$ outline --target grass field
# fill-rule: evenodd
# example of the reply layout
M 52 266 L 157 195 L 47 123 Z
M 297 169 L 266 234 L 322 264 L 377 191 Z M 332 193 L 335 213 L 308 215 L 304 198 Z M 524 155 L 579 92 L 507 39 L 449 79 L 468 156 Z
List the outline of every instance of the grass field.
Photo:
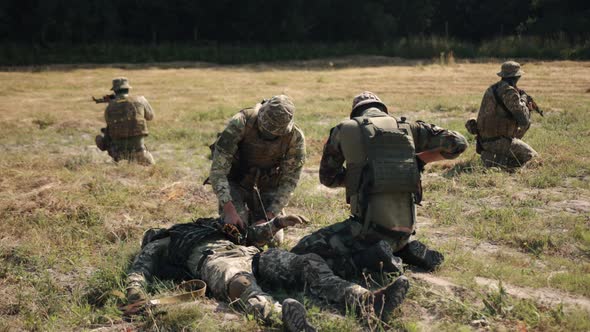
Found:
M 124 322 L 116 306 L 122 303 L 124 274 L 144 230 L 188 221 L 194 217 L 215 215 L 217 201 L 209 187 L 201 185 L 209 170 L 208 146 L 229 117 L 241 109 L 280 92 L 292 96 L 297 107 L 296 121 L 306 134 L 308 157 L 304 173 L 286 211 L 307 215 L 313 222 L 309 227 L 287 230 L 288 247 L 308 232 L 347 217 L 343 191 L 320 186 L 317 173 L 322 146 L 330 128 L 348 115 L 352 96 L 366 89 L 377 93 L 397 115 L 437 124 L 463 133 L 473 143 L 462 124 L 476 114 L 484 89 L 496 81 L 499 62 L 460 63 L 444 66 L 428 62 L 370 57 L 358 57 L 269 65 L 221 66 L 181 63 L 174 64 L 23 68 L 0 72 L 0 331 L 25 330 L 141 330 L 254 331 L 264 328 L 210 299 L 197 304 L 154 310 L 130 322 Z M 590 62 L 545 62 L 523 61 L 525 75 L 519 84 L 547 111 L 544 119 L 535 114 L 533 126 L 524 139 L 541 154 L 537 163 L 513 174 L 483 169 L 473 145 L 458 159 L 427 166 L 424 176 L 424 205 L 418 208 L 418 238 L 447 254 L 442 269 L 432 274 L 408 271 L 412 286 L 409 296 L 389 325 L 394 330 L 421 331 L 589 331 L 590 323 Z M 106 94 L 113 76 L 128 76 L 136 94 L 145 95 L 157 113 L 147 143 L 158 163 L 150 168 L 124 163 L 117 165 L 94 147 L 94 136 L 104 124 L 101 105 L 94 105 L 89 96 Z M 341 316 L 296 293 L 308 306 L 313 321 L 323 331 L 352 331 L 369 329 L 349 315 Z M 170 292 L 174 285 L 166 283 L 154 285 L 153 294 Z

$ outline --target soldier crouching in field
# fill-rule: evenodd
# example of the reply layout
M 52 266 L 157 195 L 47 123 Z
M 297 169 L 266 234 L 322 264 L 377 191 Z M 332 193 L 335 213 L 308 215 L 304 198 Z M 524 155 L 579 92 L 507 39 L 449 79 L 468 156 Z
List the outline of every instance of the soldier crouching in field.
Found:
M 119 77 L 112 80 L 114 94 L 95 101 L 108 103 L 104 114 L 107 127 L 100 130 L 103 134 L 96 136 L 96 145 L 102 151 L 107 151 L 114 161 L 127 160 L 130 162 L 136 162 L 142 165 L 151 165 L 155 163 L 153 157 L 144 144 L 144 138 L 148 136 L 147 121 L 151 121 L 154 116 L 154 111 L 144 96 L 140 96 L 136 97 L 129 94 L 131 87 L 127 78 L 123 77 Z
M 472 134 L 476 135 L 477 143 L 477 151 L 481 156 L 484 167 L 499 167 L 509 170 L 523 166 L 538 155 L 534 149 L 521 140 L 530 127 L 531 112 L 536 111 L 542 115 L 535 102 L 522 90 L 517 87 L 517 83 L 523 73 L 518 62 L 508 61 L 501 65 L 501 70 L 497 75 L 501 77 L 500 81 L 492 85 L 486 90 L 482 100 L 477 119 L 470 119 L 466 124 L 467 130 Z
M 247 312 L 264 321 L 268 320 L 273 312 L 280 312 L 281 308 L 272 297 L 261 289 L 258 282 L 277 287 L 287 287 L 292 290 L 302 290 L 306 288 L 311 294 L 329 302 L 349 308 L 357 308 L 359 312 L 371 316 L 377 314 L 386 319 L 403 299 L 407 286 L 408 280 L 403 278 L 381 289 L 372 292 L 360 286 L 335 276 L 322 258 L 314 254 L 298 255 L 276 248 L 263 252 L 257 248 L 268 243 L 279 230 L 306 221 L 303 217 L 291 215 L 277 217 L 270 221 L 251 226 L 241 233 L 232 224 L 224 224 L 221 219 L 199 219 L 193 223 L 175 225 L 168 229 L 147 232 L 142 243 L 142 249 L 132 264 L 128 277 L 127 299 L 131 303 L 142 303 L 146 297 L 144 289 L 145 283 L 155 278 L 199 278 L 206 282 L 213 296 L 220 300 L 236 302 Z M 304 306 L 292 299 L 283 301 L 282 312 L 283 323 L 289 331 L 316 331 L 307 320 Z
M 329 187 L 345 187 L 347 201 L 351 207 L 352 216 L 347 220 L 321 229 L 301 239 L 291 251 L 298 254 L 316 253 L 325 259 L 338 275 L 345 278 L 358 277 L 363 270 L 393 272 L 402 272 L 400 258 L 404 263 L 417 266 L 429 271 L 433 270 L 443 262 L 443 255 L 435 250 L 431 250 L 417 240 L 410 241 L 410 237 L 415 233 L 416 221 L 415 205 L 420 203 L 422 195 L 420 173 L 425 163 L 458 157 L 468 146 L 466 139 L 461 134 L 419 121 L 408 123 L 403 117 L 399 120 L 389 115 L 387 106 L 372 92 L 363 92 L 354 98 L 350 118 L 331 129 L 329 137 L 324 147 L 319 172 L 321 183 Z
M 295 106 L 289 97 L 281 94 L 254 106 L 241 111 L 231 118 L 215 143 L 209 180 L 218 199 L 220 214 L 226 223 L 235 225 L 242 229 L 255 222 L 269 220 L 278 215 L 286 205 L 299 180 L 305 159 L 305 141 L 303 133 L 294 123 Z M 276 239 L 279 243 L 283 237 L 280 231 Z

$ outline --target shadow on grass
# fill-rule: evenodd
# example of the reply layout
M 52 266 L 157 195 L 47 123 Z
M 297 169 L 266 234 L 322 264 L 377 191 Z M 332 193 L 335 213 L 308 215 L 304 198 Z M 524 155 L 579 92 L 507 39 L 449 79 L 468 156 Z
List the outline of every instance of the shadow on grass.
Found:
M 457 163 L 451 168 L 442 173 L 442 176 L 446 178 L 453 178 L 462 174 L 469 174 L 482 171 L 483 167 L 479 159 L 474 157 L 469 160 L 463 161 Z

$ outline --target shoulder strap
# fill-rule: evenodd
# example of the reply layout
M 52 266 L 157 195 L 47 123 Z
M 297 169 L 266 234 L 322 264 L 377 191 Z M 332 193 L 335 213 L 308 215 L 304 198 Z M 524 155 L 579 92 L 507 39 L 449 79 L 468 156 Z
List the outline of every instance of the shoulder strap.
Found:
M 512 116 L 512 114 L 508 109 L 503 101 L 499 96 L 497 90 L 499 86 L 500 82 L 498 82 L 491 86 L 494 98 L 495 98 L 497 104 L 500 105 L 503 110 L 510 116 Z

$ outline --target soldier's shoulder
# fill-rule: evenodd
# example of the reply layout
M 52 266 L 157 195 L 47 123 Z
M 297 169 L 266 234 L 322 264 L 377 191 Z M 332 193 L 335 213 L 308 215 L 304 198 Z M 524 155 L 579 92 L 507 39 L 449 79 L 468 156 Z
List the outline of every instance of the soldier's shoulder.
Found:
M 300 140 L 305 139 L 305 136 L 302 130 L 295 124 L 293 127 L 293 138 L 296 140 Z
M 228 126 L 245 126 L 246 123 L 248 118 L 244 111 L 242 110 L 232 116 L 228 122 Z
M 497 90 L 499 94 L 514 93 L 518 93 L 518 91 L 517 89 L 506 82 L 505 81 L 501 81 L 497 83 Z

